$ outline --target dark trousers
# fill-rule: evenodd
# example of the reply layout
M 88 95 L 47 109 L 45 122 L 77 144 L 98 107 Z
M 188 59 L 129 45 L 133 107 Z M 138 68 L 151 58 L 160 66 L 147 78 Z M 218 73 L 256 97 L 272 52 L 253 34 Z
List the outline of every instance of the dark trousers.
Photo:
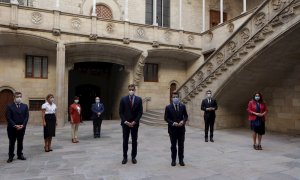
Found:
M 25 128 L 24 128 L 20 130 L 15 129 L 17 128 L 12 127 L 8 127 L 7 130 L 9 141 L 9 158 L 13 158 L 15 154 L 14 155 L 15 143 L 17 140 L 17 156 L 19 157 L 23 155 L 22 150 L 23 152 L 23 141 L 25 133 Z
M 94 136 L 98 136 L 99 138 L 101 131 L 102 118 L 100 117 L 93 119 L 93 126 Z
M 135 126 L 132 128 L 128 127 L 127 125 L 123 125 L 122 127 L 123 131 L 123 157 L 127 159 L 128 143 L 130 133 L 131 135 L 132 143 L 132 147 L 131 156 L 132 158 L 136 158 L 137 152 L 137 147 L 138 131 L 139 126 Z
M 210 129 L 210 138 L 213 138 L 213 134 L 214 128 L 215 118 L 206 118 L 204 119 L 205 125 L 205 137 L 207 140 L 208 136 L 208 132 Z
M 177 151 L 177 142 L 178 144 L 178 155 L 179 161 L 182 161 L 184 157 L 184 146 L 185 136 L 185 132 L 175 132 L 177 133 L 172 132 L 174 133 L 169 133 L 171 144 L 171 155 L 172 161 L 176 161 Z

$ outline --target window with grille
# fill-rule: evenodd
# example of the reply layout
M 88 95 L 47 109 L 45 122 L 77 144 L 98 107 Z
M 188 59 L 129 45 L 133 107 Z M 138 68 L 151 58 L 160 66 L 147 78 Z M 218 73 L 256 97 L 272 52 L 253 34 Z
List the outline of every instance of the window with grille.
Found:
M 146 63 L 144 67 L 144 81 L 147 82 L 158 82 L 158 64 L 156 64 Z
M 96 13 L 98 18 L 109 19 L 113 19 L 112 10 L 111 12 L 110 8 L 102 4 L 100 4 L 96 6 Z
M 170 0 L 157 0 L 156 11 L 157 12 L 156 15 L 157 24 L 160 26 L 165 27 L 170 27 Z M 146 8 L 145 23 L 148 24 L 152 25 L 153 23 L 153 0 L 146 0 Z
M 45 100 L 43 99 L 37 99 L 33 100 L 29 100 L 29 111 L 40 111 L 41 109 L 42 104 L 46 103 L 45 102 Z
M 44 56 L 35 56 L 27 55 L 26 58 L 26 72 L 25 77 L 28 78 L 48 78 L 48 57 Z

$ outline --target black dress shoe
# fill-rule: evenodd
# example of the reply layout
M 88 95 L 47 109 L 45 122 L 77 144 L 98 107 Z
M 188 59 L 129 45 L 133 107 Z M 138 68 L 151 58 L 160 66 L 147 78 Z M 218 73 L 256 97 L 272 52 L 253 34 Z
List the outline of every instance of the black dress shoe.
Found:
M 13 160 L 13 158 L 9 158 L 7 161 L 7 163 L 11 163 Z
M 184 161 L 181 161 L 179 162 L 180 166 L 185 166 L 185 165 Z
M 137 161 L 134 157 L 132 160 L 133 165 L 134 164 L 138 163 L 137 162 Z
M 176 166 L 176 162 L 174 161 L 172 161 L 171 164 L 171 166 Z
M 22 160 L 26 160 L 26 158 L 22 155 L 20 156 L 16 159 Z
M 208 142 L 208 140 L 209 139 L 205 138 L 205 142 Z
M 126 164 L 127 163 L 127 159 L 125 157 L 122 161 L 122 164 Z
M 210 142 L 214 142 L 213 137 L 212 139 L 211 137 Z

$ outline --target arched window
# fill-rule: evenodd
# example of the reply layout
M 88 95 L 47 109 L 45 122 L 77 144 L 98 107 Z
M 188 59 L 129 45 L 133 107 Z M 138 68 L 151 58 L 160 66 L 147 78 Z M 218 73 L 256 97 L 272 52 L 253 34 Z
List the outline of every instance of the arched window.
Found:
M 109 7 L 106 7 L 108 6 L 102 4 L 98 4 L 97 6 L 96 4 L 96 13 L 98 18 L 108 19 L 112 19 L 113 17 L 112 12 Z

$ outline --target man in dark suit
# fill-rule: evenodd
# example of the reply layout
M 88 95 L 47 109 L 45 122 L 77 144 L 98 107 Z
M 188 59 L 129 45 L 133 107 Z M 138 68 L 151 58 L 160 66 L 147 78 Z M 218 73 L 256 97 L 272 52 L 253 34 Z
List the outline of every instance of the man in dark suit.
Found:
M 8 163 L 12 162 L 14 157 L 15 142 L 17 141 L 17 159 L 23 160 L 27 160 L 26 159 L 23 155 L 23 141 L 28 120 L 29 116 L 28 106 L 27 105 L 22 103 L 22 95 L 19 91 L 14 94 L 14 103 L 12 103 L 7 106 L 6 113 L 6 118 L 8 122 L 7 127 L 7 132 L 9 140 L 9 158 L 6 163 Z
M 170 137 L 171 145 L 171 157 L 172 159 L 171 166 L 176 166 L 176 162 L 177 150 L 176 144 L 178 143 L 178 151 L 179 163 L 181 166 L 185 166 L 185 164 L 183 160 L 184 156 L 184 150 L 185 130 L 185 126 L 187 119 L 188 121 L 188 116 L 185 105 L 181 103 L 180 104 L 178 93 L 174 92 L 172 94 L 172 103 L 167 106 L 166 105 L 164 118 L 168 125 L 168 132 Z
M 100 98 L 98 97 L 95 98 L 95 102 L 96 103 L 92 104 L 92 109 L 91 107 L 92 112 L 93 128 L 94 134 L 94 138 L 100 138 L 101 128 L 101 126 L 103 118 L 104 107 L 103 103 L 100 102 Z
M 211 90 L 208 90 L 206 93 L 207 98 L 202 100 L 201 106 L 201 110 L 205 111 L 204 112 L 205 133 L 205 142 L 208 142 L 208 131 L 210 128 L 210 141 L 213 142 L 214 142 L 213 137 L 214 125 L 216 116 L 215 112 L 218 108 L 218 106 L 216 100 L 212 98 L 212 94 Z
M 131 133 L 132 145 L 132 152 L 131 150 L 132 163 L 135 164 L 137 163 L 136 157 L 137 153 L 137 142 L 138 134 L 139 122 L 141 117 L 143 113 L 142 99 L 140 97 L 136 96 L 135 95 L 135 85 L 133 84 L 128 85 L 129 95 L 122 97 L 119 107 L 119 113 L 121 120 L 121 124 L 123 132 L 123 157 L 122 164 L 126 164 L 127 162 L 127 158 L 128 144 L 129 136 Z

